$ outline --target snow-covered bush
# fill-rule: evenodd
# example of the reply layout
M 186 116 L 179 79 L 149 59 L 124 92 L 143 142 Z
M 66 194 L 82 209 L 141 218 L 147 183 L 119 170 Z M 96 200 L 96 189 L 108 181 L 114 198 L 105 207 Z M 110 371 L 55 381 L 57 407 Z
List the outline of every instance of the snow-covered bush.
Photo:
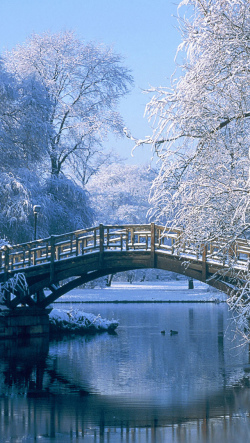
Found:
M 50 327 L 51 334 L 55 334 L 63 332 L 72 333 L 94 333 L 107 331 L 111 332 L 115 330 L 118 326 L 118 321 L 112 319 L 112 320 L 103 319 L 100 315 L 95 315 L 90 313 L 86 313 L 81 311 L 72 310 L 68 311 L 64 310 L 53 309 L 49 315 Z
M 29 290 L 29 288 L 26 279 L 25 274 L 21 273 L 16 273 L 13 277 L 9 278 L 6 282 L 2 283 L 0 283 L 0 304 L 5 305 L 6 303 L 6 293 L 15 295 L 18 293 L 21 298 L 27 295 Z

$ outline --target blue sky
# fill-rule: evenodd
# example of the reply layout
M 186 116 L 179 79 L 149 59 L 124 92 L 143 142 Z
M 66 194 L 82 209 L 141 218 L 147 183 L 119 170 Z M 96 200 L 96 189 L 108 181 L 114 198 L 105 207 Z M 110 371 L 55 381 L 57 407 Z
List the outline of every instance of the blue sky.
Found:
M 141 138 L 151 133 L 147 120 L 143 117 L 145 106 L 151 97 L 141 91 L 151 86 L 168 86 L 169 78 L 174 70 L 174 57 L 181 37 L 177 29 L 177 5 L 176 0 L 0 0 L 0 52 L 23 43 L 32 32 L 41 33 L 48 30 L 52 32 L 63 30 L 75 30 L 78 37 L 86 41 L 100 42 L 113 47 L 116 52 L 124 56 L 124 64 L 131 69 L 135 83 L 133 90 L 128 97 L 122 100 L 120 110 L 126 125 L 134 136 Z M 131 156 L 132 142 L 126 139 L 117 141 L 110 139 L 110 146 L 116 148 L 121 155 L 127 158 L 129 163 L 143 163 L 150 158 L 150 147 L 137 149 L 133 159 Z

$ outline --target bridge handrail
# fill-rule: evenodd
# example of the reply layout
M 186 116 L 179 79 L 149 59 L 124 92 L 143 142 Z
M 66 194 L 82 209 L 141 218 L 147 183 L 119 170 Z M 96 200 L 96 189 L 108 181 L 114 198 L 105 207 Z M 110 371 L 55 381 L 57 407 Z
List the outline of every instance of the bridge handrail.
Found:
M 99 252 L 101 257 L 104 252 L 113 251 L 119 251 L 140 250 L 151 251 L 152 255 L 159 251 L 177 256 L 181 254 L 185 254 L 191 258 L 204 261 L 221 261 L 226 260 L 223 248 L 227 242 L 225 238 L 215 239 L 209 242 L 205 246 L 201 244 L 184 241 L 181 229 L 169 229 L 163 226 L 152 223 L 140 225 L 139 224 L 117 225 L 101 225 L 49 237 L 44 239 L 40 239 L 12 246 L 4 246 L 0 251 L 0 273 L 19 270 L 29 267 L 48 263 L 52 264 L 57 261 L 65 259 L 95 252 Z M 232 243 L 228 252 L 229 258 L 237 258 L 238 262 L 248 265 L 250 261 L 250 244 L 247 240 L 239 238 Z

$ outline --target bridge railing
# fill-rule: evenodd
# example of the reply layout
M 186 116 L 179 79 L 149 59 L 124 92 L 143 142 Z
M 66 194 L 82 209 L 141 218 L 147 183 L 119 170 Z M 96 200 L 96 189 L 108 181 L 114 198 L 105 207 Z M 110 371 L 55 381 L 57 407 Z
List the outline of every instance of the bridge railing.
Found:
M 161 251 L 168 254 L 175 255 L 185 254 L 188 257 L 198 260 L 224 262 L 230 258 L 242 265 L 249 265 L 250 261 L 250 244 L 248 240 L 238 239 L 232 242 L 228 248 L 228 241 L 222 238 L 211 241 L 205 246 L 197 243 L 184 242 L 183 237 L 183 232 L 179 229 L 173 229 L 169 230 L 153 223 L 142 225 L 101 225 L 97 227 L 79 230 L 61 235 L 57 235 L 44 239 L 29 242 L 11 247 L 5 246 L 0 251 L 0 272 L 5 272 L 20 270 L 28 267 L 50 263 L 95 252 L 99 252 L 101 256 L 104 252 L 115 251 L 143 250 L 152 252 Z
M 0 272 L 3 272 L 19 270 L 27 267 L 45 264 L 50 262 L 80 255 L 88 252 L 92 252 L 100 249 L 100 240 L 99 227 L 92 228 L 79 230 L 61 235 L 55 235 L 45 239 L 37 240 L 13 246 L 13 247 L 4 246 L 0 251 Z
M 120 250 L 118 251 L 127 250 L 132 250 L 139 249 L 148 250 L 151 246 L 151 225 L 134 225 L 119 225 L 113 226 L 111 225 L 103 226 L 103 242 L 104 250 Z
M 10 247 L 6 246 L 0 250 L 0 272 L 16 271 L 27 267 L 45 264 L 51 262 L 59 261 L 64 259 L 98 251 L 100 252 L 119 250 L 147 250 L 152 249 L 151 241 L 153 224 L 149 225 L 134 225 L 114 225 L 101 226 L 76 231 L 60 235 L 55 235 L 48 238 L 32 241 Z M 154 228 L 156 233 L 154 242 L 158 242 L 158 247 L 168 249 L 166 238 L 162 239 L 163 227 Z M 172 234 L 168 234 L 169 238 L 172 235 L 172 241 L 177 234 Z M 173 250 L 173 246 L 169 249 Z

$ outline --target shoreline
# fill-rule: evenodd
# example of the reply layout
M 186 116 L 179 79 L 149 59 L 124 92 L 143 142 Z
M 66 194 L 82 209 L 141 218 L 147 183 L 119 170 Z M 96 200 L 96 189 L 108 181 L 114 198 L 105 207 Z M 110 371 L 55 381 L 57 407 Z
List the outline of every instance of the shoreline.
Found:
M 215 289 L 210 287 L 206 284 L 198 281 L 194 281 L 194 289 L 188 289 L 188 280 L 177 281 L 173 280 L 163 282 L 135 282 L 131 284 L 123 282 L 114 282 L 111 287 L 101 287 L 79 289 L 75 289 L 63 295 L 53 303 L 56 304 L 74 304 L 78 303 L 85 304 L 110 304 L 147 303 L 219 303 L 227 301 L 227 295 Z
M 84 301 L 80 300 L 57 301 L 53 302 L 53 304 L 148 304 L 177 303 L 213 303 L 217 304 L 222 303 L 226 303 L 226 300 L 219 300 L 216 299 L 212 300 L 106 300 L 102 300 Z

